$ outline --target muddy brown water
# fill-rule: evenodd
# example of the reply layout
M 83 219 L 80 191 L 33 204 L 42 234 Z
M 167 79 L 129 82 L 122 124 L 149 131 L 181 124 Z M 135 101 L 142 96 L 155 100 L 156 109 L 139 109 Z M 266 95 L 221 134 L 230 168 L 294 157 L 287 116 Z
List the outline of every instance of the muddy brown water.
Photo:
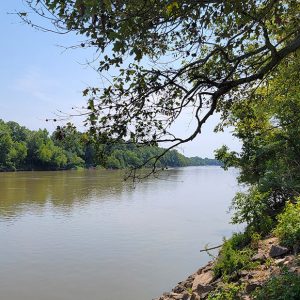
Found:
M 123 181 L 123 172 L 90 170 L 76 171 L 0 173 L 0 300 L 7 300 L 149 300 L 170 289 L 209 260 L 208 254 L 198 252 L 206 244 L 214 245 L 220 243 L 223 237 L 230 235 L 234 228 L 229 223 L 230 217 L 227 212 L 232 198 L 237 189 L 236 170 L 224 171 L 218 167 L 191 167 L 170 170 L 160 175 L 160 179 L 152 178 L 133 186 L 131 182 Z

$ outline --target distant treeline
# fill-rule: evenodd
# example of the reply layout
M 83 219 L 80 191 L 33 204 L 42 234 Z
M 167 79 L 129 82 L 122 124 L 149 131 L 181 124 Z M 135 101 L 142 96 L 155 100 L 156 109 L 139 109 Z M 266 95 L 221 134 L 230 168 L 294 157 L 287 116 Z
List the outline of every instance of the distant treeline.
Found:
M 46 129 L 34 131 L 22 126 L 15 122 L 5 122 L 0 120 L 0 171 L 23 170 L 48 170 L 69 169 L 83 167 L 92 167 L 99 166 L 110 169 L 120 169 L 138 166 L 145 164 L 146 167 L 152 164 L 151 157 L 156 157 L 165 150 L 156 146 L 139 147 L 133 144 L 117 143 L 112 143 L 108 145 L 102 145 L 92 141 L 87 133 L 81 133 L 70 123 L 63 127 L 59 127 L 50 135 Z M 187 158 L 175 150 L 171 150 L 159 160 L 157 166 L 162 167 L 200 166 L 205 165 L 220 165 L 219 161 L 212 159 L 196 157 Z

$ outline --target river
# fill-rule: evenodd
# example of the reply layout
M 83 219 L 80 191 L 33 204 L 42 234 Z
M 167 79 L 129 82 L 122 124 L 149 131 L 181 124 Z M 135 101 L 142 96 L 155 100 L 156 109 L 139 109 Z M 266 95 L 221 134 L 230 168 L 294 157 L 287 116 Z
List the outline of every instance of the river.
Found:
M 234 228 L 229 224 L 230 216 L 227 212 L 232 198 L 237 189 L 236 170 L 224 171 L 218 167 L 189 167 L 166 171 L 157 178 L 150 178 L 134 186 L 131 182 L 123 180 L 123 173 L 119 171 L 99 171 L 93 170 L 73 171 L 0 173 L 0 299 L 9 300 L 149 300 L 171 289 L 179 281 L 184 279 L 209 260 L 209 255 L 198 251 L 208 243 L 212 246 L 221 243 L 223 236 L 229 236 Z

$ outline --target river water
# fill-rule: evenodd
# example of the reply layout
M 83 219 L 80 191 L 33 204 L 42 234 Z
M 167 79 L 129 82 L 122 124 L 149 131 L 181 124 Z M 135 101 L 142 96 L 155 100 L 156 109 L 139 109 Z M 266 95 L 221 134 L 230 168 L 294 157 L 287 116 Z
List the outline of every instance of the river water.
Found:
M 232 198 L 237 189 L 236 170 L 224 171 L 218 167 L 191 167 L 169 170 L 160 175 L 160 179 L 150 178 L 135 186 L 130 182 L 123 180 L 123 173 L 119 171 L 97 171 L 93 170 L 75 171 L 0 173 L 0 300 L 149 300 L 170 289 L 209 260 L 208 254 L 198 252 L 208 243 L 212 246 L 218 244 L 236 228 L 229 224 L 230 217 L 227 212 Z

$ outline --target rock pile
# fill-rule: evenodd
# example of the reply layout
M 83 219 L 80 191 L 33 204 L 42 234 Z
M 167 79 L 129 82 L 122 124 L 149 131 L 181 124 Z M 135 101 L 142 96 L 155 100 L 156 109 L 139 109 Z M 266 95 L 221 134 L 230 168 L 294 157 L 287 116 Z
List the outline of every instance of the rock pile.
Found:
M 248 271 L 244 270 L 240 271 L 237 276 L 236 283 L 245 285 L 245 292 L 243 296 L 243 300 L 251 300 L 251 294 L 256 288 L 261 286 L 272 276 L 279 275 L 283 266 L 285 266 L 291 272 L 297 273 L 300 277 L 300 268 L 299 264 L 300 256 L 292 253 L 288 248 L 280 246 L 277 238 L 272 237 L 261 241 L 260 240 L 257 252 L 252 258 L 252 261 L 258 262 L 258 266 L 254 269 Z M 198 300 L 207 299 L 209 293 L 222 287 L 223 283 L 221 278 L 215 278 L 213 271 L 214 261 L 210 261 L 206 266 L 201 268 L 195 273 L 189 276 L 186 280 L 179 282 L 171 292 L 165 293 L 160 297 L 153 300 Z

